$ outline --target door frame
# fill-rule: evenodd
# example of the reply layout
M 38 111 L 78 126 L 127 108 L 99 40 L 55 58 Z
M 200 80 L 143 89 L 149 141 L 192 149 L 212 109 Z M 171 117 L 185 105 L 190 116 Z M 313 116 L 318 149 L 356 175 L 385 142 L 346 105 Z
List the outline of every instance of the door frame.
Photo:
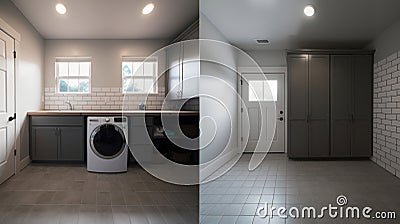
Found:
M 238 93 L 239 96 L 242 96 L 241 80 L 242 78 L 241 74 L 259 74 L 261 69 L 262 74 L 275 74 L 279 75 L 279 74 L 284 76 L 284 108 L 285 106 L 284 115 L 284 153 L 287 153 L 287 98 L 287 90 L 288 92 L 287 85 L 287 67 L 238 67 L 238 71 L 240 75 L 237 85 Z M 242 117 L 241 113 L 242 106 L 241 108 L 242 103 L 239 101 L 237 105 L 238 105 L 237 112 L 239 116 L 238 117 L 238 144 L 240 151 L 242 148 L 242 139 L 241 141 L 242 135 Z
M 21 130 L 19 126 L 20 119 L 19 114 L 17 110 L 18 109 L 17 104 L 17 75 L 19 71 L 18 67 L 19 63 L 19 57 L 14 58 L 14 112 L 17 116 L 14 122 L 14 149 L 16 152 L 14 158 L 14 175 L 20 172 L 25 166 L 29 164 L 30 160 L 29 157 L 23 161 L 20 160 L 20 136 L 19 134 Z M 14 40 L 14 51 L 19 53 L 20 47 L 21 35 L 1 18 L 0 19 L 0 30 L 4 32 Z

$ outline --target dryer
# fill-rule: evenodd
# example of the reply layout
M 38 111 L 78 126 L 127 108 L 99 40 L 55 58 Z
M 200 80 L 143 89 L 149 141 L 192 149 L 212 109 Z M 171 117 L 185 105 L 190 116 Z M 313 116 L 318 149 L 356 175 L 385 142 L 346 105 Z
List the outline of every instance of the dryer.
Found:
M 117 117 L 88 117 L 87 122 L 87 170 L 91 172 L 102 172 L 106 173 L 125 172 L 127 171 L 128 155 L 128 118 L 123 116 Z

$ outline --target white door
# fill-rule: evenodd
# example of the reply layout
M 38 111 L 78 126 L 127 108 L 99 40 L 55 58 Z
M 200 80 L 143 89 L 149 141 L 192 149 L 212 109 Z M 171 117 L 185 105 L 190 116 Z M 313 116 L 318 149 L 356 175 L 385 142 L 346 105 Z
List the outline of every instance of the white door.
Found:
M 242 111 L 242 136 L 247 136 L 245 133 L 248 133 L 248 140 L 247 144 L 245 147 L 245 152 L 253 152 L 257 144 L 266 145 L 264 153 L 268 151 L 267 146 L 272 139 L 272 144 L 269 152 L 285 152 L 284 139 L 285 134 L 284 133 L 285 122 L 284 115 L 285 96 L 284 83 L 284 74 L 243 74 L 241 93 L 244 107 Z M 276 122 L 270 122 L 275 119 L 276 119 Z M 243 122 L 248 122 L 248 124 L 244 124 Z M 273 125 L 276 125 L 274 130 Z M 268 89 L 269 86 L 270 92 Z
M 0 29 L 0 183 L 5 181 L 15 173 L 15 160 L 14 156 L 15 136 L 15 120 L 13 119 L 15 111 L 14 102 L 14 59 L 13 55 L 14 49 L 14 40 L 2 31 Z

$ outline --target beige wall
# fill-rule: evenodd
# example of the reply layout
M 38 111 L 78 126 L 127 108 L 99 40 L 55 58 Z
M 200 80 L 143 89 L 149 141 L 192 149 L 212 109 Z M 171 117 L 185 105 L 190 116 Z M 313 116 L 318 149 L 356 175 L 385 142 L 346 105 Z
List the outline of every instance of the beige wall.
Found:
M 45 110 L 62 110 L 67 109 L 66 101 L 70 102 L 75 110 L 107 110 L 138 109 L 138 104 L 145 103 L 147 109 L 160 109 L 165 95 L 165 75 L 160 78 L 158 84 L 158 93 L 146 98 L 146 94 L 136 94 L 132 95 L 128 94 L 126 99 L 122 93 L 121 61 L 123 56 L 143 57 L 147 57 L 151 55 L 168 44 L 170 40 L 45 40 Z M 85 94 L 60 94 L 56 92 L 55 71 L 55 61 L 57 57 L 91 57 L 91 93 Z M 157 52 L 159 75 L 165 71 L 166 63 L 166 56 L 165 51 Z
M 42 95 L 44 91 L 43 84 L 43 71 L 44 49 L 44 42 L 42 37 L 20 12 L 10 0 L 0 0 L 0 18 L 4 20 L 7 24 L 17 31 L 21 36 L 21 41 L 16 45 L 18 46 L 17 51 L 18 62 L 16 72 L 16 98 L 17 120 L 17 150 L 19 150 L 20 160 L 22 160 L 27 157 L 29 153 L 28 131 L 28 120 L 26 114 L 27 111 L 43 109 Z
M 100 87 L 109 88 L 120 88 L 122 84 L 121 73 L 121 60 L 122 56 L 146 57 L 168 44 L 169 40 L 45 40 L 45 86 L 48 88 L 53 88 L 56 86 L 55 81 L 55 76 L 54 65 L 56 57 L 68 57 L 75 56 L 92 58 L 92 74 L 91 84 L 92 88 Z M 165 58 L 163 59 L 159 59 L 159 68 L 165 67 Z M 160 85 L 164 87 L 164 82 L 160 83 Z

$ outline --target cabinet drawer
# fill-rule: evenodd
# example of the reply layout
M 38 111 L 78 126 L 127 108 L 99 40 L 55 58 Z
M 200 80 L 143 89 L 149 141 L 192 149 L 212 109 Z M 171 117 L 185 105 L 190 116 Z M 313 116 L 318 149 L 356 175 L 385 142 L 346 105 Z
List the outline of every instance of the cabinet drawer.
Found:
M 71 126 L 83 126 L 83 117 L 81 116 L 32 116 L 31 119 L 31 125 L 41 126 L 44 125 L 52 125 Z

